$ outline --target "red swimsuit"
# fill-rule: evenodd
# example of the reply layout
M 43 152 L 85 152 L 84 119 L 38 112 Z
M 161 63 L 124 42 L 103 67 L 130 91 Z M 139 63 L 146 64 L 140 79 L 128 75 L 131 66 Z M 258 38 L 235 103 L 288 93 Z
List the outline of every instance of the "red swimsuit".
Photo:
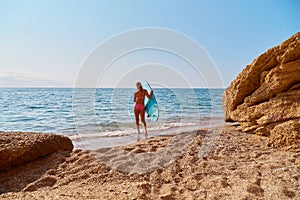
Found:
M 139 111 L 141 111 L 145 109 L 144 105 L 139 104 L 135 104 L 135 108 Z

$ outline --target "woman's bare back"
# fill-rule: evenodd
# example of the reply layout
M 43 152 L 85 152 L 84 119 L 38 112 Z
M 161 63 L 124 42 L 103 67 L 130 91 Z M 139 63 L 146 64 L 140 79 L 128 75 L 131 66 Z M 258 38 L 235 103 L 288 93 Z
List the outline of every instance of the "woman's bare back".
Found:
M 143 90 L 139 90 L 136 92 L 135 93 L 135 100 L 136 104 L 144 105 L 144 101 L 146 94 L 147 96 L 147 92 L 144 88 Z

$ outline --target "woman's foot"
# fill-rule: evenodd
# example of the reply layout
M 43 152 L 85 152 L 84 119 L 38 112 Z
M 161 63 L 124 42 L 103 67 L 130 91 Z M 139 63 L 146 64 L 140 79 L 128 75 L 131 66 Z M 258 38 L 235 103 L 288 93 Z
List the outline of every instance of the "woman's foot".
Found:
M 137 125 L 137 130 L 138 134 L 137 138 L 137 142 L 140 142 L 140 132 L 139 125 Z
M 137 143 L 141 142 L 140 141 L 140 136 L 138 135 L 137 139 Z
M 146 140 L 148 136 L 146 127 L 144 127 L 144 134 Z

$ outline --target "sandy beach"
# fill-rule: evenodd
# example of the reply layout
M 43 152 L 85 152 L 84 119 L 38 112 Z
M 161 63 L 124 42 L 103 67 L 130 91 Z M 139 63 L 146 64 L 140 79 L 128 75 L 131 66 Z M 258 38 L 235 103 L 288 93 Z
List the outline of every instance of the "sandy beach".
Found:
M 236 131 L 235 127 L 226 125 L 212 130 L 203 129 L 177 135 L 161 136 L 150 138 L 139 143 L 124 146 L 101 149 L 91 151 L 76 149 L 71 152 L 61 151 L 26 164 L 15 167 L 9 171 L 0 173 L 0 199 L 7 199 L 300 199 L 300 151 L 282 151 L 268 146 L 268 138 Z M 202 146 L 213 144 L 211 151 L 204 152 Z M 172 145 L 179 147 L 182 151 L 172 151 Z M 148 162 L 136 158 L 150 158 Z M 217 137 L 210 137 L 214 133 L 218 133 Z M 148 155 L 152 153 L 152 157 Z M 143 161 L 143 165 L 139 162 Z
M 0 7 L 0 200 L 300 200 L 300 20 L 300 0 L 280 1 L 196 1 L 127 1 L 61 1 L 16 1 L 2 0 Z

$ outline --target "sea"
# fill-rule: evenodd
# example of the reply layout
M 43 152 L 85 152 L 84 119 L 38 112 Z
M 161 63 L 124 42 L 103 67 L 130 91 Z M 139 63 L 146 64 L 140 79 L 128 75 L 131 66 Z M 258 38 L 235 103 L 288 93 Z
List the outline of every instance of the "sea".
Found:
M 12 131 L 33 132 L 52 133 L 66 135 L 72 139 L 75 148 L 95 149 L 106 147 L 128 144 L 136 141 L 137 135 L 133 110 L 133 95 L 136 90 L 135 88 L 0 88 L 0 131 Z M 146 117 L 148 132 L 149 137 L 191 130 L 201 128 L 207 128 L 222 125 L 224 121 L 222 107 L 222 95 L 225 89 L 191 88 L 154 88 L 154 94 L 157 100 L 159 107 L 159 117 L 158 121 L 152 121 Z M 143 130 L 141 126 L 141 137 L 143 137 Z

